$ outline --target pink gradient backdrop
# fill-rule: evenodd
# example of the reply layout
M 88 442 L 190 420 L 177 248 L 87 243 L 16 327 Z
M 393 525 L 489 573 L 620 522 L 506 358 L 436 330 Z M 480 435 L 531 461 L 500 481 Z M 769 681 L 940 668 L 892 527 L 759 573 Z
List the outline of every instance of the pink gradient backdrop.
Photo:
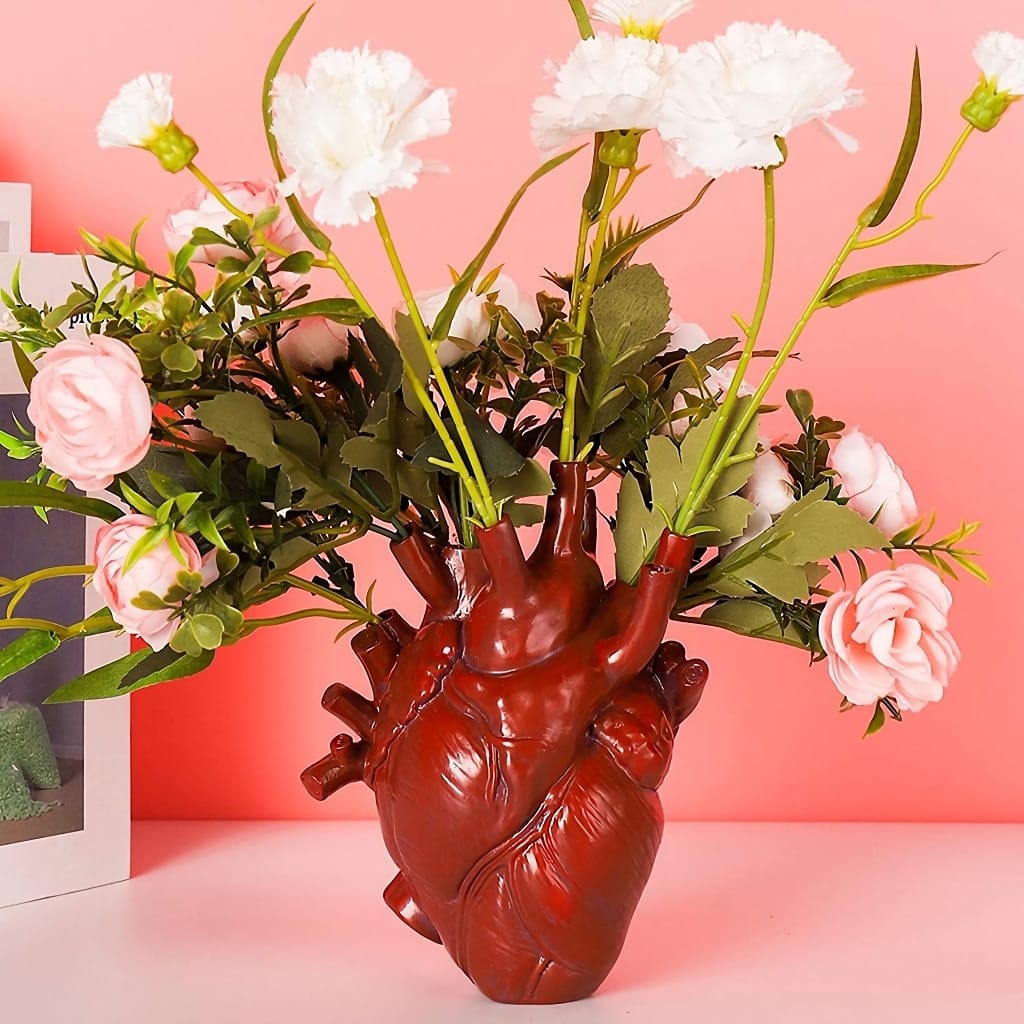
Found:
M 957 587 L 954 626 L 966 655 L 943 704 L 862 743 L 863 719 L 837 716 L 838 697 L 822 666 L 808 672 L 803 655 L 707 630 L 674 628 L 673 633 L 710 661 L 715 675 L 700 712 L 685 728 L 664 797 L 669 817 L 708 819 L 1024 821 L 1024 779 L 1020 749 L 1024 707 L 1019 651 L 1021 548 L 1014 505 L 1019 499 L 1021 334 L 1024 207 L 1019 174 L 1024 128 L 1021 108 L 995 134 L 974 140 L 932 209 L 939 217 L 884 253 L 885 260 L 966 261 L 1002 254 L 983 270 L 874 297 L 817 320 L 786 380 L 813 388 L 821 408 L 884 440 L 903 466 L 925 508 L 937 507 L 951 527 L 963 516 L 986 520 L 980 539 L 995 583 L 990 589 L 970 580 Z M 200 164 L 216 178 L 267 174 L 257 102 L 264 62 L 300 5 L 257 8 L 240 0 L 144 5 L 117 0 L 15 4 L 3 14 L 1 179 L 35 184 L 35 249 L 67 250 L 76 246 L 76 225 L 126 235 L 136 220 L 176 203 L 191 182 L 163 174 L 145 154 L 98 151 L 91 132 L 105 103 L 123 81 L 145 69 L 174 72 L 178 120 L 202 142 Z M 838 122 L 862 140 L 862 153 L 849 157 L 817 130 L 805 129 L 792 139 L 792 163 L 779 175 L 781 273 L 766 337 L 771 342 L 794 321 L 861 209 L 885 182 L 902 133 L 913 45 L 923 49 L 926 130 L 914 185 L 924 185 L 961 128 L 957 110 L 976 79 L 969 51 L 980 32 L 997 26 L 1024 35 L 1020 0 L 984 0 L 962 5 L 866 0 L 854 5 L 804 0 L 705 2 L 666 33 L 677 44 L 704 37 L 736 19 L 780 19 L 827 35 L 855 66 L 869 103 Z M 535 164 L 526 133 L 530 103 L 544 86 L 541 65 L 572 46 L 574 25 L 563 0 L 336 3 L 323 0 L 300 39 L 289 67 L 299 70 L 318 48 L 370 43 L 406 51 L 435 82 L 459 88 L 453 134 L 431 148 L 453 171 L 387 200 L 398 240 L 417 287 L 437 286 L 476 249 L 512 190 Z M 372 814 L 370 795 L 356 786 L 319 807 L 301 792 L 296 773 L 325 750 L 333 727 L 317 704 L 324 686 L 335 678 L 362 685 L 363 676 L 345 644 L 331 647 L 331 625 L 306 622 L 224 651 L 207 674 L 134 697 L 135 815 L 145 818 L 345 818 Z M 731 310 L 750 311 L 761 259 L 758 179 L 747 173 L 718 183 L 698 213 L 646 252 L 669 277 L 678 314 L 725 333 Z M 523 284 L 535 285 L 538 266 L 565 268 L 571 260 L 579 189 L 586 171 L 582 159 L 532 192 L 498 254 Z M 344 234 L 339 247 L 377 305 L 394 305 L 395 293 L 374 237 L 362 229 Z M 370 542 L 355 557 L 364 582 L 378 574 L 377 599 L 415 616 L 418 604 L 381 546 Z M 650 218 L 686 204 L 697 183 L 672 181 L 659 169 L 640 188 L 639 212 Z M 158 254 L 159 235 L 150 227 L 145 245 Z

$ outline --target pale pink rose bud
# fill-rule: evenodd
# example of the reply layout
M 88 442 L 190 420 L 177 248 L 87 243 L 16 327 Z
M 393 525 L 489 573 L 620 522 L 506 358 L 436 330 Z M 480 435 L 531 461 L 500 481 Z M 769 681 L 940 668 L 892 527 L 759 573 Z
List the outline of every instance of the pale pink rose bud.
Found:
M 919 711 L 928 703 L 938 701 L 960 661 L 960 652 L 948 629 L 948 615 L 952 601 L 951 594 L 935 573 L 920 565 L 909 564 L 873 575 L 856 593 L 841 590 L 827 600 L 819 622 L 819 637 L 828 657 L 829 674 L 839 691 L 853 704 L 868 705 L 888 696 L 894 699 L 900 710 Z
M 286 333 L 279 343 L 279 350 L 282 358 L 293 369 L 308 376 L 316 376 L 330 371 L 338 360 L 347 358 L 349 350 L 348 334 L 349 328 L 323 317 L 307 317 L 299 320 L 293 328 Z
M 880 530 L 890 537 L 914 523 L 920 516 L 914 495 L 902 472 L 882 445 L 868 437 L 858 429 L 853 429 L 843 436 L 831 451 L 830 463 L 841 485 L 841 494 L 849 499 L 848 506 L 867 519 L 873 519 Z
M 681 322 L 672 317 L 666 326 L 666 330 L 671 336 L 665 352 L 683 351 L 690 352 L 711 342 L 710 337 L 701 325 L 694 323 Z
M 712 366 L 707 368 L 706 385 L 711 394 L 725 396 L 732 384 L 736 374 L 736 368 L 732 366 L 717 368 Z M 755 392 L 745 379 L 740 381 L 737 391 L 737 397 L 746 397 L 753 396 Z
M 306 250 L 309 244 L 287 208 L 286 201 L 272 182 L 263 180 L 237 182 L 227 182 L 219 185 L 226 198 L 236 207 L 250 216 L 255 216 L 272 207 L 279 207 L 280 213 L 276 219 L 261 231 L 267 243 L 290 252 Z M 164 226 L 164 241 L 172 252 L 177 252 L 190 242 L 196 228 L 205 228 L 224 236 L 225 226 L 236 218 L 217 198 L 204 188 L 199 188 L 189 195 L 179 207 L 168 212 Z M 226 245 L 198 246 L 194 259 L 198 262 L 214 265 L 221 259 L 228 257 L 244 258 L 245 254 L 235 247 Z M 283 275 L 295 281 L 298 275 Z
M 754 539 L 770 527 L 775 518 L 795 502 L 795 486 L 787 465 L 783 459 L 770 450 L 764 450 L 755 460 L 753 472 L 740 494 L 753 504 L 754 508 L 743 534 L 723 549 L 725 555 Z M 761 442 L 764 448 L 768 449 L 767 442 Z
M 95 334 L 87 338 L 71 337 L 57 344 L 37 360 L 38 372 L 31 382 L 28 415 L 34 425 L 36 439 L 42 450 L 44 466 L 86 491 L 102 490 L 111 484 L 115 476 L 137 466 L 149 450 L 152 413 L 150 395 L 136 354 L 123 342 Z
M 495 296 L 496 304 L 505 307 L 526 331 L 538 331 L 542 325 L 541 315 L 535 301 L 530 296 L 523 296 L 514 281 L 505 274 L 499 274 L 484 296 L 470 291 L 459 304 L 448 333 L 450 338 L 458 339 L 476 348 L 489 336 L 491 318 L 486 307 L 488 295 Z M 450 296 L 450 288 L 416 295 L 416 304 L 425 323 L 430 330 Z M 450 340 L 441 339 L 437 347 L 439 362 L 445 367 L 455 365 L 469 354 L 469 349 Z
M 93 560 L 95 567 L 93 585 L 110 611 L 115 621 L 130 633 L 139 637 L 157 651 L 169 643 L 178 625 L 173 609 L 143 610 L 132 603 L 142 592 L 150 592 L 164 599 L 181 572 L 200 573 L 206 586 L 217 580 L 216 553 L 211 551 L 204 559 L 192 538 L 179 532 L 175 536 L 185 561 L 180 560 L 166 540 L 141 558 L 126 572 L 123 567 L 134 546 L 157 523 L 149 516 L 132 513 L 101 527 L 96 532 Z

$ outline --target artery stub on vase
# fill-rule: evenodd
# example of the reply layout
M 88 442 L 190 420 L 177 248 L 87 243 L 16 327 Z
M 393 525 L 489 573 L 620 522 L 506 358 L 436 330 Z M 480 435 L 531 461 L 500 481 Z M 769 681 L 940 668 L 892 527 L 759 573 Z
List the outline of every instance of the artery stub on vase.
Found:
M 390 611 L 357 635 L 352 644 L 370 679 L 372 700 L 335 683 L 326 693 L 323 705 L 355 733 L 336 738 L 329 755 L 303 773 L 305 787 L 319 800 L 352 781 L 365 781 L 375 793 L 385 843 L 400 872 L 385 891 L 385 901 L 412 929 L 443 946 L 485 995 L 503 1003 L 560 1003 L 587 997 L 603 982 L 619 955 L 632 915 L 648 880 L 663 831 L 663 816 L 657 790 L 669 769 L 677 727 L 695 709 L 708 677 L 705 662 L 688 659 L 681 644 L 663 641 L 670 613 L 693 556 L 693 541 L 665 532 L 653 562 L 643 568 L 637 586 L 605 582 L 595 559 L 596 511 L 582 463 L 554 463 L 554 486 L 538 546 L 528 559 L 509 520 L 478 532 L 479 547 L 469 550 L 439 545 L 419 532 L 392 546 L 397 561 L 428 607 L 418 630 Z

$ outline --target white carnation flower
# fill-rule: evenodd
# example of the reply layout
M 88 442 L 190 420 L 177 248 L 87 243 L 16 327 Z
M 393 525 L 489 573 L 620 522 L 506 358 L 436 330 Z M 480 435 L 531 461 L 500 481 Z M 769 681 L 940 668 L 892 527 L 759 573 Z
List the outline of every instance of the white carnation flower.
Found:
M 817 120 L 849 151 L 856 151 L 857 142 L 826 123 L 833 113 L 864 101 L 861 91 L 847 88 L 853 71 L 834 47 L 822 37 L 806 31 L 794 32 L 777 22 L 770 26 L 736 22 L 712 42 L 697 43 L 681 55 L 666 95 L 658 128 L 669 147 L 676 173 L 681 175 L 696 167 L 712 177 L 744 168 L 763 168 L 778 165 L 784 159 L 775 138 L 785 138 L 795 127 Z
M 133 147 L 146 148 L 171 123 L 173 115 L 173 98 L 170 91 L 172 76 L 162 74 L 143 74 L 123 86 L 116 97 L 110 101 L 97 128 L 97 137 L 99 145 L 104 148 L 117 147 Z
M 597 0 L 593 9 L 593 18 L 607 23 L 619 25 L 625 33 L 655 39 L 659 36 L 665 25 L 672 20 L 690 11 L 694 5 L 694 0 Z
M 992 31 L 980 39 L 974 51 L 974 58 L 988 81 L 994 83 L 997 91 L 1017 96 L 1024 96 L 1024 40 L 1007 32 Z
M 372 52 L 366 47 L 349 51 L 327 50 L 312 58 L 305 81 L 296 75 L 280 74 L 274 81 L 272 99 L 273 131 L 284 159 L 293 171 L 282 184 L 282 193 L 318 197 L 313 214 L 321 223 L 336 226 L 356 224 L 374 218 L 373 199 L 394 188 L 411 188 L 424 170 L 442 170 L 407 152 L 410 145 L 446 134 L 451 128 L 450 104 L 455 92 L 444 89 L 429 90 L 429 83 L 404 55 L 390 51 Z
M 547 70 L 556 80 L 553 94 L 535 100 L 532 124 L 532 137 L 535 145 L 544 153 L 554 152 L 578 136 L 610 131 L 647 130 L 656 127 L 669 74 L 680 54 L 676 48 L 633 36 L 614 37 L 603 33 L 581 41 L 561 66 L 549 63 Z

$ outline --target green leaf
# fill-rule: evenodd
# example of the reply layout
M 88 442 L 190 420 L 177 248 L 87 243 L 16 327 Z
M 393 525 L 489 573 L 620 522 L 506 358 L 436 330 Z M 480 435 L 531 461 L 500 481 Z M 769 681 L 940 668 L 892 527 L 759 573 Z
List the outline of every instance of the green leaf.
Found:
M 198 358 L 194 350 L 188 345 L 182 342 L 177 342 L 163 349 L 160 357 L 163 364 L 168 370 L 186 374 L 191 373 L 198 366 Z
M 664 516 L 655 509 L 648 508 L 643 496 L 639 481 L 630 473 L 623 478 L 619 491 L 614 533 L 615 545 L 616 569 L 618 578 L 628 583 L 635 582 L 642 565 L 648 561 L 667 525 Z
M 265 73 L 261 98 L 265 136 L 273 164 L 279 180 L 283 180 L 287 176 L 273 132 L 271 96 L 274 81 L 291 46 L 312 9 L 313 5 L 309 5 L 295 21 L 274 52 L 269 62 Z M 288 196 L 286 200 L 288 207 L 300 229 L 317 249 L 326 253 L 330 251 L 332 244 L 331 240 L 308 216 L 295 196 Z
M 307 274 L 312 268 L 316 258 L 312 252 L 305 251 L 293 252 L 274 267 L 274 273 L 292 273 L 302 275 Z
M 801 424 L 806 425 L 813 414 L 813 397 L 810 392 L 805 389 L 791 389 L 786 392 L 787 403 L 797 419 Z
M 480 419 L 476 411 L 459 398 L 459 405 L 464 417 L 465 425 L 489 480 L 495 481 L 499 479 L 514 477 L 523 469 L 527 461 L 511 444 L 488 423 Z M 447 460 L 447 452 L 438 435 L 434 433 L 417 449 L 412 464 L 435 472 L 439 469 L 430 459 Z M 454 428 L 452 421 L 447 416 L 443 420 L 453 434 Z
M 66 493 L 60 489 L 19 481 L 0 481 L 0 507 L 37 507 L 47 509 L 58 509 L 111 522 L 120 517 L 123 513 L 113 505 L 105 501 Z
M 359 325 L 367 319 L 366 315 L 354 300 L 341 298 L 319 300 L 295 305 L 250 319 L 245 320 L 242 325 L 242 330 L 263 325 L 296 320 L 308 317 L 323 317 L 342 324 L 351 325 Z
M 687 360 L 678 367 L 674 373 L 669 388 L 670 393 L 676 394 L 683 390 L 693 390 L 698 388 L 699 382 L 693 372 L 693 364 L 701 373 L 701 381 L 704 377 L 704 370 L 716 360 L 730 353 L 739 344 L 739 338 L 732 337 L 714 340 L 700 346 L 687 354 Z
M 875 711 L 862 738 L 866 738 L 880 731 L 886 723 L 886 715 L 882 704 L 880 701 L 876 706 Z
M 263 402 L 256 396 L 245 392 L 231 392 L 219 395 L 215 398 L 198 404 L 196 408 L 196 417 L 204 427 L 231 446 L 269 468 L 280 466 L 281 455 L 276 442 L 270 414 Z
M 822 304 L 831 308 L 838 308 L 866 294 L 887 288 L 976 268 L 983 265 L 985 261 L 956 265 L 932 264 L 918 264 L 894 266 L 878 268 L 853 275 L 836 282 L 822 299 Z
M 168 648 L 158 652 L 147 649 L 134 652 L 116 661 L 92 671 L 66 684 L 46 698 L 44 703 L 51 704 L 117 697 L 150 686 L 199 673 L 210 665 L 214 656 L 213 651 L 205 651 L 194 657 L 182 655 Z
M 581 418 L 580 441 L 585 442 L 615 422 L 633 397 L 624 383 L 627 378 L 637 374 L 652 357 L 665 349 L 669 337 L 663 331 L 670 312 L 670 300 L 667 285 L 651 264 L 626 268 L 595 292 L 592 307 L 594 330 L 585 340 L 582 354 L 585 362 L 582 380 L 588 414 Z
M 28 355 L 24 350 L 17 340 L 12 340 L 11 343 L 16 366 L 26 390 L 30 389 L 31 384 L 38 371 L 35 365 Z
M 895 166 L 889 181 L 867 226 L 872 228 L 880 226 L 889 216 L 901 194 L 910 173 L 919 146 L 922 123 L 922 88 L 919 50 L 915 50 L 910 106 L 905 134 Z
M 676 223 L 695 208 L 713 183 L 713 179 L 702 188 L 697 198 L 690 206 L 656 222 L 646 227 L 636 230 L 617 240 L 606 248 L 601 260 L 599 275 L 599 280 L 604 280 L 619 265 L 630 258 L 644 243 Z
M 695 517 L 687 531 L 687 536 L 700 536 L 700 547 L 723 547 L 743 534 L 754 510 L 753 503 L 738 495 L 729 495 L 719 499 L 711 509 Z
M 736 599 L 718 602 L 705 610 L 701 615 L 701 622 L 729 630 L 735 633 L 757 639 L 766 639 L 802 648 L 806 646 L 795 631 L 788 629 L 784 635 L 776 616 L 770 607 L 756 600 L 742 600 Z
M 873 525 L 848 507 L 824 499 L 830 489 L 824 484 L 788 508 L 768 530 L 729 554 L 709 574 L 705 581 L 707 588 L 728 597 L 749 597 L 761 590 L 786 603 L 809 598 L 810 587 L 818 582 L 817 565 L 843 552 L 865 549 L 884 550 L 890 541 Z
M 0 682 L 37 662 L 59 648 L 60 640 L 51 630 L 27 630 L 0 650 Z

